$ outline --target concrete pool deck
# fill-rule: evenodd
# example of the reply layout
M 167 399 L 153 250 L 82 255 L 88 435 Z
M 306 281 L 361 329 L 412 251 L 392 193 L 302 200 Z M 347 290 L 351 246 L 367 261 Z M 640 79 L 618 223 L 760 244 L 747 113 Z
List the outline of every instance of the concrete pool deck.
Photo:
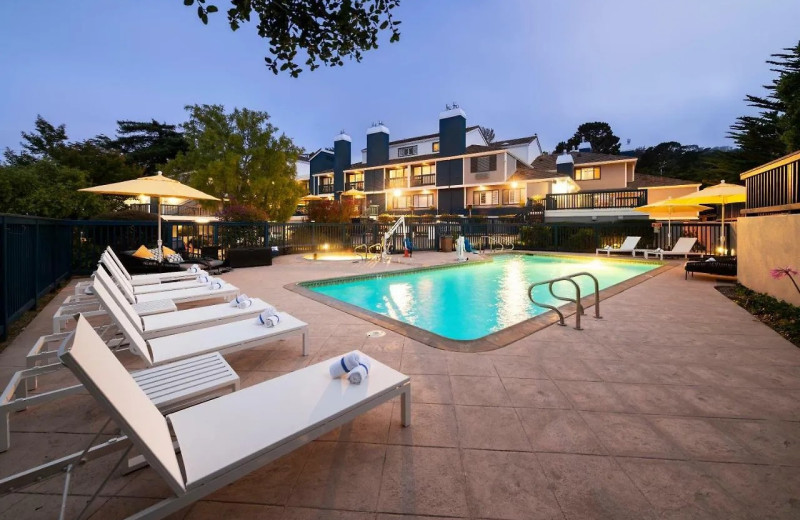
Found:
M 376 339 L 365 335 L 379 326 L 284 289 L 286 283 L 449 262 L 453 255 L 419 253 L 388 265 L 305 261 L 298 255 L 277 258 L 273 267 L 238 269 L 221 277 L 309 323 L 311 356 L 301 357 L 299 337 L 227 356 L 247 386 L 356 348 L 412 376 L 412 427 L 399 427 L 399 401 L 386 404 L 171 517 L 184 519 L 229 518 L 376 520 L 423 518 L 485 518 L 489 519 L 586 518 L 800 518 L 800 351 L 714 289 L 715 281 L 699 276 L 684 282 L 682 268 L 669 269 L 602 302 L 602 320 L 594 320 L 588 311 L 581 330 L 551 326 L 496 351 L 472 354 L 440 351 L 391 331 Z M 13 415 L 11 450 L 0 454 L 0 477 L 82 449 L 107 418 L 88 395 L 77 395 Z M 168 488 L 150 468 L 126 476 L 115 475 L 93 508 L 93 519 L 123 518 L 169 495 Z M 16 519 L 57 517 L 63 478 L 58 476 L 0 497 L 0 516 Z M 0 356 L 0 384 L 5 385 L 13 372 L 24 366 L 24 355 L 38 336 L 50 332 L 54 309 L 72 289 L 68 285 Z M 74 479 L 69 509 L 73 517 L 115 461 L 111 455 L 80 467 Z M 63 370 L 44 382 L 43 388 L 73 380 Z M 125 356 L 126 364 L 137 366 L 131 356 Z

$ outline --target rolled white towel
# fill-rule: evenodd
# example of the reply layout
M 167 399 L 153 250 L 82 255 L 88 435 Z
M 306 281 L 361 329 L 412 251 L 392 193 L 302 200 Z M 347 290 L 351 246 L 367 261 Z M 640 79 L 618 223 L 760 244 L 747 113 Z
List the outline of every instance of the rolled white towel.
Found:
M 352 370 L 348 373 L 347 377 L 350 383 L 356 385 L 360 384 L 363 380 L 367 378 L 371 367 L 371 363 L 370 359 L 363 355 L 359 357 L 359 362 L 357 366 Z
M 329 369 L 330 374 L 332 378 L 339 378 L 354 369 L 359 364 L 360 357 L 358 352 L 353 351 L 345 355 L 338 360 L 332 363 Z
M 246 308 L 252 305 L 252 301 L 246 294 L 242 293 L 234 298 L 231 302 L 231 306 L 233 307 Z
M 704 261 L 706 262 L 716 262 L 716 259 L 713 257 L 709 257 L 709 258 Z
M 653 251 L 656 253 L 662 253 L 664 250 L 662 248 L 658 248 Z
M 265 326 L 270 328 L 276 326 L 280 322 L 280 318 L 275 308 L 270 306 L 260 314 L 257 319 L 259 323 Z
M 188 268 L 187 271 L 191 273 L 199 273 L 203 272 L 198 264 L 194 264 Z
M 210 290 L 217 290 L 222 288 L 223 284 L 223 282 L 219 279 L 215 278 L 211 278 L 208 283 L 208 286 Z
M 207 274 L 201 274 L 196 277 L 196 281 L 200 283 L 209 283 L 211 279 Z
M 88 295 L 94 295 L 95 293 L 92 285 L 88 285 L 84 290 L 84 293 Z

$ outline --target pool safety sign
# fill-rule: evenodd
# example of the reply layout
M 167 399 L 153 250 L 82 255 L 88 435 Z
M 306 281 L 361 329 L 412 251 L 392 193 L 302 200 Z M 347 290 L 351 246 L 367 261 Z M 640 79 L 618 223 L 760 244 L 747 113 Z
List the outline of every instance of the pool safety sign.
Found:
M 660 233 L 662 227 L 662 223 L 660 222 L 653 222 L 652 225 L 653 228 L 655 233 Z

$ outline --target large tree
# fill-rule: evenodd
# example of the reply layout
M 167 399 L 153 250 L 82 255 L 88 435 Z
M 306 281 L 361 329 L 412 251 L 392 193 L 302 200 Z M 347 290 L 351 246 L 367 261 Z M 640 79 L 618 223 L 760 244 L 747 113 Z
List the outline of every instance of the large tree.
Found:
M 256 28 L 259 36 L 268 41 L 270 56 L 265 57 L 265 63 L 272 72 L 286 71 L 296 78 L 303 69 L 298 64 L 298 52 L 303 50 L 306 65 L 313 71 L 322 64 L 329 66 L 342 66 L 344 57 L 361 61 L 363 52 L 378 48 L 378 34 L 387 29 L 391 32 L 390 42 L 398 42 L 400 35 L 398 27 L 401 22 L 393 19 L 392 12 L 399 4 L 398 0 L 229 0 L 227 12 L 228 23 L 234 32 L 249 21 L 254 14 L 258 21 Z M 208 23 L 209 15 L 218 12 L 219 8 L 206 0 L 182 0 L 186 6 L 197 5 L 197 15 L 204 24 Z
M 593 151 L 597 153 L 618 154 L 620 150 L 620 141 L 619 137 L 615 136 L 609 124 L 604 122 L 587 122 L 580 125 L 573 136 L 566 141 L 559 142 L 554 151 L 558 153 L 576 148 L 581 142 L 586 141 L 590 143 Z
M 272 221 L 286 221 L 294 212 L 304 190 L 295 179 L 295 164 L 301 151 L 292 141 L 269 122 L 269 115 L 265 112 L 237 108 L 228 114 L 222 105 L 192 105 L 186 107 L 190 115 L 189 121 L 183 125 L 190 149 L 165 165 L 165 173 L 187 180 L 194 187 L 236 204 L 258 208 L 266 212 Z
M 31 164 L 44 158 L 51 158 L 58 149 L 64 146 L 68 139 L 66 132 L 65 125 L 54 126 L 46 120 L 41 115 L 37 115 L 34 125 L 35 128 L 33 132 L 21 132 L 22 137 L 21 148 L 21 152 L 15 152 L 7 147 L 4 152 L 4 159 L 11 165 L 24 165 Z
M 143 168 L 145 174 L 155 174 L 159 166 L 173 159 L 181 152 L 186 152 L 189 147 L 182 133 L 177 130 L 175 125 L 160 123 L 154 119 L 148 122 L 126 121 L 117 121 L 118 127 L 116 139 L 109 141 L 108 146 L 124 153 L 128 161 Z
M 736 182 L 738 174 L 719 169 L 717 165 L 721 157 L 730 153 L 722 150 L 700 147 L 696 145 L 683 145 L 678 142 L 670 141 L 661 143 L 655 146 L 636 149 L 633 154 L 638 158 L 636 168 L 637 172 L 684 179 L 705 184 L 715 184 L 722 180 L 729 182 Z

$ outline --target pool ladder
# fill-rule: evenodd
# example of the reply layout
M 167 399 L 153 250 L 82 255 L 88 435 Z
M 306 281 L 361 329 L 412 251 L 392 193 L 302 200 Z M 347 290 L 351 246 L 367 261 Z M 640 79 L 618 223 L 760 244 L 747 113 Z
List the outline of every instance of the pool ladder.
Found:
M 528 294 L 529 298 L 533 304 L 556 312 L 559 317 L 559 325 L 566 326 L 563 313 L 555 306 L 535 301 L 533 297 L 533 290 L 535 287 L 547 284 L 551 296 L 559 300 L 568 302 L 575 303 L 577 307 L 575 315 L 576 319 L 575 330 L 582 330 L 580 325 L 581 315 L 585 314 L 581 299 L 580 287 L 574 278 L 581 276 L 588 276 L 593 280 L 595 288 L 595 301 L 594 306 L 596 319 L 601 319 L 600 310 L 599 282 L 595 276 L 588 272 L 579 272 L 573 274 L 548 280 L 532 283 L 528 289 Z M 569 282 L 575 287 L 576 293 L 575 299 L 565 297 L 557 295 L 553 292 L 553 287 L 554 283 L 560 281 L 565 281 Z
M 502 252 L 507 249 L 511 251 L 515 250 L 513 242 L 507 246 L 498 240 L 493 236 L 488 235 L 484 235 L 480 237 L 480 244 L 479 244 L 481 253 L 488 248 L 489 253 L 498 252 Z M 485 242 L 487 246 L 485 249 L 483 246 Z M 499 249 L 494 249 L 496 245 Z
M 382 251 L 382 244 L 377 243 L 371 245 L 363 244 L 357 245 L 354 249 L 354 254 L 361 256 L 363 261 L 368 261 L 371 253 L 377 258 Z

